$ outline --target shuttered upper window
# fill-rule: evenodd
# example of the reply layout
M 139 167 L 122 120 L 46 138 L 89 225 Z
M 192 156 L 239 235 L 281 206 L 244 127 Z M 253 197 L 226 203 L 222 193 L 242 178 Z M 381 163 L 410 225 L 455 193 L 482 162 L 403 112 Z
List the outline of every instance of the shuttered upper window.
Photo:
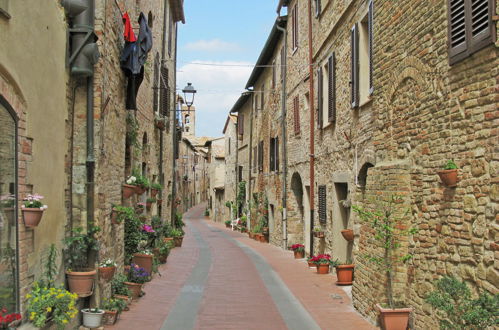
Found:
M 276 138 L 270 138 L 270 151 L 269 153 L 270 157 L 269 161 L 270 169 L 271 172 L 274 171 L 278 172 L 279 168 L 279 142 L 278 137 L 274 137 Z
M 293 51 L 297 49 L 298 47 L 298 2 L 293 8 L 291 12 L 292 18 L 292 47 Z
M 154 64 L 154 73 L 153 80 L 154 78 L 153 85 L 153 112 L 157 112 L 158 110 L 159 102 L 160 78 L 159 80 L 160 63 L 159 54 L 157 53 L 155 57 Z
M 336 122 L 336 65 L 335 52 L 328 59 L 328 122 Z
M 318 186 L 318 198 L 319 208 L 318 212 L 319 220 L 321 223 L 325 223 L 327 219 L 326 204 L 326 187 L 325 185 L 322 185 Z
M 238 131 L 238 133 L 241 139 L 244 134 L 244 114 L 239 114 L 238 117 L 238 121 L 237 119 L 238 127 L 237 125 Z
M 299 101 L 299 97 L 297 96 L 296 95 L 293 99 L 293 107 L 294 131 L 295 135 L 299 135 L 300 133 L 300 120 Z
M 322 8 L 321 7 L 321 0 L 314 0 L 315 4 L 315 17 L 318 18 L 320 16 Z
M 448 25 L 449 37 L 448 41 L 449 49 L 449 57 L 450 65 L 469 56 L 495 41 L 495 26 L 492 19 L 494 4 L 494 0 L 448 0 Z
M 318 87 L 318 97 L 317 118 L 317 125 L 320 130 L 323 126 L 323 113 L 324 109 L 323 104 L 324 100 L 323 95 L 323 87 L 324 89 L 323 82 L 323 72 L 322 67 L 319 67 L 317 71 Z
M 169 106 L 169 88 L 168 73 L 168 69 L 162 66 L 161 68 L 160 83 L 160 101 L 161 113 L 165 116 L 169 116 L 170 111 Z
M 351 92 L 351 107 L 356 109 L 359 105 L 359 55 L 358 31 L 357 24 L 354 24 L 351 30 L 351 78 L 350 82 Z

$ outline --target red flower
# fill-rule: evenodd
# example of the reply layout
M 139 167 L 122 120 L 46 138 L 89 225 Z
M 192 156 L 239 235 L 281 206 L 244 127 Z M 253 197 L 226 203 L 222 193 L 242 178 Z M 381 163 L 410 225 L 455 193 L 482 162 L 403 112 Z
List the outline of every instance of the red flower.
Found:
M 300 244 L 295 244 L 290 247 L 293 251 L 303 251 L 304 249 L 304 245 Z

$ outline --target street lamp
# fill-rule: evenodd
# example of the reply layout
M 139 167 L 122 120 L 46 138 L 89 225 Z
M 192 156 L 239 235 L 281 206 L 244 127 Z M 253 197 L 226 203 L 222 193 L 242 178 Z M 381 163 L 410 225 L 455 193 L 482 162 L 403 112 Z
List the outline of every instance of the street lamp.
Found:
M 173 154 L 172 161 L 173 169 L 171 201 L 171 221 L 172 225 L 175 225 L 176 211 L 176 207 L 175 203 L 176 197 L 176 177 L 177 171 L 176 164 L 176 160 L 177 136 L 177 129 L 176 120 L 177 116 L 173 116 L 173 130 L 172 134 L 173 148 Z M 187 83 L 187 84 L 182 91 L 184 95 L 184 102 L 187 106 L 188 110 L 183 110 L 181 105 L 177 109 L 177 105 L 173 112 L 179 111 L 180 112 L 185 111 L 190 112 L 190 108 L 194 102 L 194 97 L 197 92 L 192 83 Z

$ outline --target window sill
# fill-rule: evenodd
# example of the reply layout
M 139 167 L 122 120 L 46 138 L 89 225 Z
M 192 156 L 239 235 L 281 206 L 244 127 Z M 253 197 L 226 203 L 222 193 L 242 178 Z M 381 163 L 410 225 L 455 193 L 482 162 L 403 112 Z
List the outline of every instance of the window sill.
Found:
M 1 8 L 0 9 L 0 17 L 7 18 L 5 19 L 10 19 L 11 17 L 11 16 L 5 9 Z
M 372 102 L 373 98 L 371 94 L 367 99 L 363 101 L 359 104 L 359 108 L 361 108 L 367 105 Z

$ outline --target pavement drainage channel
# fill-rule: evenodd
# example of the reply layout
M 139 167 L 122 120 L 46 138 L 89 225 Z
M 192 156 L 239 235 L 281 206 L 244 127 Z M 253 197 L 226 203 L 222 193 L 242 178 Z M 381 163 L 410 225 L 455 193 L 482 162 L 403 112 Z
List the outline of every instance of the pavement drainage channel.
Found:
M 208 245 L 198 230 L 194 226 L 189 226 L 197 242 L 199 250 L 199 256 L 198 261 L 191 274 L 182 288 L 179 295 L 176 300 L 161 328 L 162 330 L 169 329 L 193 329 L 197 320 L 197 316 L 204 292 L 205 285 L 208 278 L 209 271 L 211 266 L 211 253 Z
M 255 265 L 258 272 L 280 313 L 288 328 L 292 330 L 301 330 L 305 329 L 309 330 L 316 329 L 321 329 L 318 325 L 295 296 L 291 292 L 288 288 L 263 257 L 248 246 L 236 240 L 226 233 L 216 229 L 203 222 L 201 222 L 213 232 L 218 232 L 219 234 L 239 247 L 248 255 Z

